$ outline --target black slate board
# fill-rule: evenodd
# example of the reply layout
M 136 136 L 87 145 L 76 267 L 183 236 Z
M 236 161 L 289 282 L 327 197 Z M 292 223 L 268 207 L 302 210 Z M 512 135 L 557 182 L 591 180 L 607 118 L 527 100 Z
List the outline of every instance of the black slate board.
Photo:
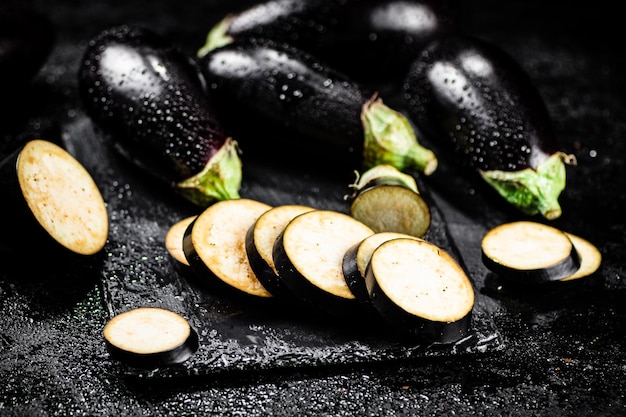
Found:
M 165 250 L 165 235 L 172 224 L 186 216 L 201 212 L 202 208 L 192 206 L 125 160 L 110 147 L 87 116 L 79 112 L 68 126 L 62 143 L 98 178 L 111 218 L 111 229 L 100 271 L 100 277 L 105 301 L 110 317 L 135 307 L 152 306 L 167 308 L 182 314 L 199 334 L 200 348 L 190 359 L 179 365 L 160 369 L 139 369 L 129 364 L 126 370 L 129 374 L 140 377 L 163 378 L 213 374 L 235 371 L 299 368 L 387 361 L 420 357 L 482 353 L 500 349 L 504 346 L 491 315 L 490 302 L 477 288 L 471 335 L 456 343 L 448 345 L 422 345 L 408 342 L 384 331 L 380 323 L 372 323 L 366 316 L 362 323 L 289 310 L 277 305 L 273 307 L 255 305 L 227 294 L 213 293 L 196 282 L 191 271 L 182 271 Z M 339 159 L 323 152 L 315 159 L 300 162 L 297 154 L 292 157 L 298 161 L 297 168 L 277 160 L 273 161 L 270 153 L 250 152 L 241 142 L 244 177 L 241 192 L 242 197 L 257 199 L 271 205 L 298 203 L 347 213 L 350 204 L 343 197 L 350 192 L 348 184 L 354 181 L 354 170 Z M 432 224 L 425 238 L 449 252 L 461 262 L 460 255 L 450 237 L 444 220 L 424 182 L 417 177 L 422 193 L 431 206 Z M 333 167 L 319 173 L 319 164 Z

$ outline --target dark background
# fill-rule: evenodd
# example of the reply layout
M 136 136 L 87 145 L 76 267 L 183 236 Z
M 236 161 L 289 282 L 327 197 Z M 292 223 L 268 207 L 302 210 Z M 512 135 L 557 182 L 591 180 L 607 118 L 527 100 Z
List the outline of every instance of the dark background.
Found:
M 568 168 L 568 186 L 561 199 L 564 215 L 553 224 L 593 241 L 603 253 L 602 270 L 586 283 L 527 294 L 489 291 L 485 275 L 473 275 L 504 347 L 466 355 L 418 356 L 409 359 L 298 366 L 221 372 L 198 378 L 138 378 L 108 356 L 100 332 L 112 314 L 142 297 L 150 301 L 153 296 L 141 283 L 164 279 L 163 271 L 171 267 L 163 252 L 141 252 L 159 246 L 167 226 L 194 210 L 156 187 L 132 168 L 117 162 L 93 141 L 95 137 L 76 97 L 76 70 L 88 39 L 109 26 L 125 23 L 145 25 L 163 33 L 191 54 L 204 42 L 205 32 L 227 12 L 250 2 L 114 1 L 20 1 L 48 15 L 56 27 L 56 47 L 34 82 L 0 118 L 0 148 L 3 157 L 33 134 L 62 143 L 92 171 L 110 205 L 112 237 L 102 264 L 83 263 L 60 265 L 50 264 L 43 254 L 31 253 L 25 248 L 0 254 L 0 416 L 43 415 L 413 415 L 618 416 L 626 414 L 626 313 L 624 191 L 626 117 L 624 72 L 626 68 L 617 10 L 606 1 L 583 5 L 566 2 L 515 2 L 479 1 L 458 3 L 458 24 L 466 31 L 493 41 L 510 53 L 527 71 L 545 99 L 565 151 L 576 154 L 579 166 Z M 266 200 L 274 204 L 298 202 L 339 209 L 344 207 L 338 197 L 352 174 L 350 170 L 320 170 L 312 163 L 283 162 L 269 154 L 262 157 L 246 155 L 242 195 Z M 443 163 L 440 172 L 425 182 L 469 271 L 482 271 L 475 257 L 476 239 L 487 227 L 514 215 L 478 194 Z M 159 292 L 170 291 L 180 277 L 169 273 Z M 125 278 L 140 283 L 126 296 L 129 286 L 111 290 Z

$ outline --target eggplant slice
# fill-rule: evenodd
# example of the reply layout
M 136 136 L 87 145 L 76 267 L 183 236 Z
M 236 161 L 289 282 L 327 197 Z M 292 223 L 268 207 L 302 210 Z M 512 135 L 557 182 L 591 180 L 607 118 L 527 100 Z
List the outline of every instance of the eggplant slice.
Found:
M 594 244 L 587 240 L 578 236 L 566 232 L 566 235 L 569 237 L 580 257 L 580 267 L 576 272 L 562 279 L 563 282 L 577 279 L 587 277 L 595 273 L 600 268 L 602 259 L 602 255 L 598 248 Z
M 518 284 L 537 284 L 560 280 L 573 274 L 580 268 L 580 258 L 576 248 L 567 234 L 556 228 L 542 223 L 530 221 L 517 221 L 499 225 L 493 228 L 486 233 L 481 242 L 483 264 L 494 273 L 502 278 Z
M 291 220 L 299 214 L 313 210 L 312 207 L 301 205 L 280 205 L 268 210 L 259 217 L 254 224 L 248 231 L 246 237 L 246 252 L 251 268 L 264 287 L 274 296 L 287 301 L 293 298 L 290 291 L 280 279 L 273 258 L 273 248 L 278 236 Z
M 198 347 L 198 337 L 195 331 L 184 317 L 172 311 L 154 307 L 139 307 L 119 314 L 108 321 L 103 330 L 106 345 L 111 357 L 126 362 L 130 365 L 138 367 L 153 368 L 181 363 L 194 354 Z
M 422 238 L 427 232 L 431 223 L 431 215 L 429 206 L 421 196 L 414 178 L 398 170 L 393 166 L 382 164 L 374 167 L 364 172 L 351 187 L 355 190 L 350 197 L 350 215 L 369 226 L 376 232 L 395 232 L 407 234 Z
M 83 255 L 93 255 L 101 251 L 108 239 L 109 221 L 106 206 L 97 184 L 83 165 L 64 149 L 54 143 L 39 139 L 29 141 L 0 164 L 0 183 L 1 193 L 5 196 L 3 208 L 6 219 L 11 219 L 5 224 L 3 235 L 10 238 L 9 247 L 15 247 L 20 240 L 28 248 L 42 248 L 45 254 L 52 248 L 64 248 L 59 252 Z
M 169 229 L 165 237 L 165 245 L 168 252 L 172 258 L 176 263 L 176 265 L 182 268 L 187 268 L 190 266 L 183 249 L 183 239 L 186 231 L 190 224 L 196 219 L 197 215 L 192 215 L 180 220 L 172 225 Z
M 371 302 L 365 281 L 368 264 L 375 249 L 383 243 L 392 239 L 403 238 L 417 238 L 403 233 L 393 232 L 380 232 L 369 236 L 356 244 L 346 251 L 343 259 L 342 266 L 344 277 L 349 288 L 357 300 L 366 306 L 367 309 L 371 308 Z
M 431 343 L 453 343 L 467 336 L 470 329 L 472 312 L 475 298 L 472 283 L 460 265 L 446 251 L 427 241 L 413 238 L 401 238 L 387 241 L 378 246 L 371 255 L 366 274 L 366 284 L 372 304 L 389 323 L 407 336 Z
M 259 201 L 243 198 L 238 199 L 218 201 L 204 210 L 190 225 L 186 231 L 183 240 L 183 249 L 187 260 L 198 278 L 208 284 L 217 283 L 226 284 L 227 288 L 231 288 L 242 294 L 246 294 L 255 298 L 271 298 L 272 294 L 263 286 L 251 268 L 245 249 L 245 242 L 247 231 L 255 223 L 259 216 L 273 207 Z
M 344 278 L 342 264 L 344 255 L 350 247 L 375 233 L 368 226 L 346 214 L 329 210 L 313 210 L 297 216 L 286 226 L 277 239 L 273 249 L 274 262 L 280 278 L 295 296 L 317 309 L 333 315 L 350 315 L 362 311 L 358 302 L 348 287 Z

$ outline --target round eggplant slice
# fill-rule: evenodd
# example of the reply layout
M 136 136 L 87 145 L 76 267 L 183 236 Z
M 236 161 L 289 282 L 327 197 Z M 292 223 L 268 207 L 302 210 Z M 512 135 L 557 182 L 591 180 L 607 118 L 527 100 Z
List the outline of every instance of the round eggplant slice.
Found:
M 246 253 L 251 267 L 257 277 L 264 287 L 273 295 L 285 301 L 293 300 L 293 296 L 290 291 L 279 277 L 273 259 L 273 247 L 280 233 L 293 218 L 300 214 L 313 210 L 312 207 L 300 205 L 280 205 L 268 210 L 259 217 L 254 224 L 248 231 L 246 237 Z
M 570 239 L 579 255 L 580 259 L 580 267 L 576 272 L 560 280 L 563 281 L 570 281 L 589 276 L 596 272 L 600 267 L 602 259 L 602 255 L 596 246 L 587 240 L 567 232 L 566 234 Z
M 391 325 L 402 331 L 405 335 L 432 343 L 453 343 L 467 336 L 470 328 L 472 311 L 474 304 L 474 291 L 470 280 L 462 268 L 448 253 L 432 243 L 419 239 L 400 238 L 387 241 L 378 246 L 372 254 L 366 273 L 366 283 L 372 304 Z
M 193 355 L 198 347 L 198 337 L 195 331 L 184 317 L 172 311 L 154 307 L 140 307 L 119 314 L 108 321 L 103 330 L 106 346 L 112 358 L 123 361 L 133 366 L 145 368 L 154 368 L 171 365 L 183 362 Z
M 12 239 L 7 243 L 9 247 L 37 248 L 46 253 L 53 248 L 62 249 L 54 253 L 68 253 L 82 255 L 93 255 L 101 251 L 108 239 L 109 223 L 107 209 L 99 188 L 83 165 L 64 149 L 51 142 L 39 139 L 35 139 L 28 142 L 0 163 L 0 191 L 3 196 L 3 216 L 5 220 L 2 236 Z
M 262 284 L 252 270 L 246 254 L 245 245 L 246 234 L 249 228 L 255 223 L 259 216 L 272 207 L 256 200 L 242 198 L 238 199 L 219 201 L 208 207 L 193 221 L 185 232 L 183 239 L 183 250 L 186 258 L 198 279 L 205 280 L 207 284 L 216 283 L 222 283 L 242 294 L 246 294 L 258 298 L 269 298 L 273 296 Z
M 348 287 L 344 278 L 342 266 L 343 256 L 350 247 L 374 233 L 369 227 L 346 214 L 328 210 L 314 210 L 295 216 L 278 236 L 273 249 L 274 262 L 280 278 L 294 295 L 320 311 L 335 315 L 353 315 L 362 311 L 358 302 Z
M 575 273 L 580 268 L 580 257 L 569 236 L 557 228 L 541 223 L 529 221 L 517 221 L 500 225 L 493 228 L 486 233 L 481 242 L 482 256 L 482 261 L 487 268 L 502 278 L 517 284 L 537 284 L 560 280 Z
M 197 215 L 192 215 L 178 221 L 171 226 L 165 236 L 165 245 L 168 252 L 179 268 L 184 269 L 189 268 L 189 263 L 185 255 L 183 248 L 183 239 L 186 231 L 191 223 L 196 219 Z
M 416 238 L 408 234 L 393 232 L 380 232 L 369 236 L 356 244 L 346 251 L 343 259 L 342 266 L 345 281 L 350 290 L 357 300 L 366 306 L 366 308 L 371 308 L 371 302 L 365 281 L 365 278 L 368 264 L 375 249 L 383 243 L 392 239 L 403 238 Z
M 431 215 L 429 206 L 420 195 L 415 179 L 411 176 L 400 171 L 393 166 L 382 164 L 371 168 L 358 177 L 356 182 L 350 186 L 354 191 L 350 197 L 350 215 L 369 226 L 376 232 L 398 232 L 422 238 L 429 229 L 431 221 Z

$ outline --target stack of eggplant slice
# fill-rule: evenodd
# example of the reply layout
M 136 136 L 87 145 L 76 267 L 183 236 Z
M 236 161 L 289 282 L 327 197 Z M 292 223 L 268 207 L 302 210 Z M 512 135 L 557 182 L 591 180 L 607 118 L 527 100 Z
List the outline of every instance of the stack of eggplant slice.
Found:
M 443 249 L 421 238 L 398 232 L 376 232 L 363 223 L 345 213 L 299 205 L 270 206 L 259 201 L 242 198 L 216 202 L 190 221 L 186 218 L 172 225 L 166 246 L 172 258 L 180 265 L 186 264 L 193 280 L 205 289 L 245 304 L 266 307 L 277 306 L 279 314 L 323 316 L 350 322 L 387 335 L 390 327 L 394 337 L 421 343 L 455 343 L 470 333 L 474 296 L 472 283 L 459 264 Z M 187 227 L 182 236 L 179 231 L 184 223 Z M 187 263 L 181 262 L 181 251 Z
M 485 266 L 500 278 L 503 284 L 518 288 L 533 288 L 540 284 L 565 282 L 569 282 L 592 275 L 598 270 L 601 264 L 602 255 L 595 245 L 585 239 L 573 234 L 562 231 L 557 228 L 542 223 L 530 221 L 515 221 L 496 226 L 488 231 L 481 240 L 482 260 Z

